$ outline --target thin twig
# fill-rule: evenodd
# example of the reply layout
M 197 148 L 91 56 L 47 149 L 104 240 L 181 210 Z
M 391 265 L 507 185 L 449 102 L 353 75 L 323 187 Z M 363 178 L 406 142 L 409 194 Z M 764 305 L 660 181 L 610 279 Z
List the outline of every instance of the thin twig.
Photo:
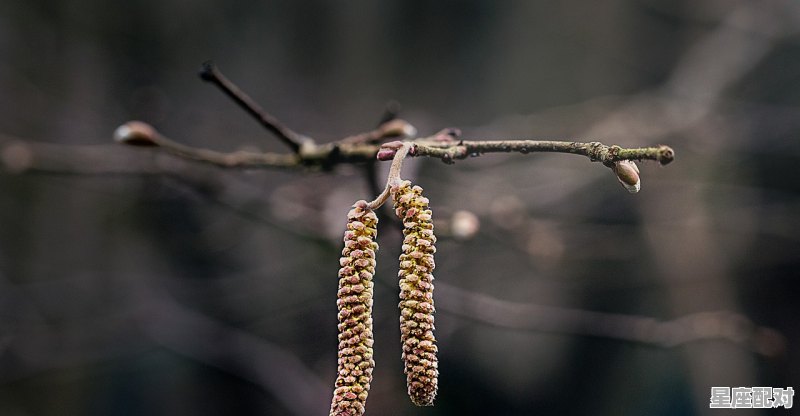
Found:
M 189 146 L 174 141 L 160 134 L 157 134 L 154 141 L 158 146 L 177 156 L 209 163 L 223 167 L 233 168 L 240 167 L 271 166 L 269 167 L 292 167 L 298 165 L 300 161 L 298 156 L 294 154 L 262 153 L 245 151 L 223 152 Z
M 405 120 L 396 118 L 382 123 L 374 130 L 346 137 L 335 143 L 340 144 L 348 144 L 377 143 L 383 140 L 391 138 L 400 138 L 409 139 L 414 137 L 417 133 L 416 128 Z
M 368 207 L 373 210 L 375 210 L 384 204 L 390 194 L 390 189 L 401 181 L 400 174 L 405 157 L 407 156 L 412 145 L 411 143 L 405 142 L 398 147 L 393 158 L 385 187 L 383 191 L 375 200 L 368 203 Z
M 300 151 L 302 144 L 310 139 L 294 131 L 282 123 L 275 117 L 265 111 L 249 96 L 223 75 L 212 61 L 208 61 L 203 64 L 199 76 L 205 81 L 210 82 L 218 87 L 264 127 L 275 135 L 296 153 Z

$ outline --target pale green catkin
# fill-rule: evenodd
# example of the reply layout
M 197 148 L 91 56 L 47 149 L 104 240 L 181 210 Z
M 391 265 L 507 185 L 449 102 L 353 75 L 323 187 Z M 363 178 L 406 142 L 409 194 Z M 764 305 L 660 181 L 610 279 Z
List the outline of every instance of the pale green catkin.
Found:
M 375 364 L 373 357 L 373 324 L 372 317 L 373 295 L 373 276 L 375 272 L 375 252 L 379 247 L 374 241 L 377 234 L 377 217 L 373 211 L 368 208 L 366 201 L 358 201 L 348 215 L 347 228 L 344 235 L 344 247 L 340 261 L 338 298 L 337 302 L 339 323 L 338 372 L 330 412 L 330 416 L 358 416 L 363 414 Z
M 431 406 L 437 393 L 438 381 L 438 372 L 437 347 L 434 333 L 433 270 L 435 266 L 434 259 L 436 237 L 434 236 L 428 199 L 422 196 L 422 187 L 412 186 L 407 180 L 392 188 L 396 214 L 402 220 L 404 227 L 404 240 L 400 257 L 399 277 L 400 281 L 400 322 L 403 360 L 407 377 L 408 393 L 413 403 L 419 406 Z

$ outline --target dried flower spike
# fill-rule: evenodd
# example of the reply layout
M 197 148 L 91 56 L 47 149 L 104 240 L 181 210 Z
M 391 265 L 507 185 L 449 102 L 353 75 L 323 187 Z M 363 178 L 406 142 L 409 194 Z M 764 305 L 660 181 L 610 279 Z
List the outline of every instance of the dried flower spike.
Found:
M 337 302 L 339 323 L 338 372 L 330 413 L 331 416 L 355 416 L 363 414 L 375 364 L 373 357 L 373 331 L 372 327 L 373 285 L 372 279 L 375 271 L 375 252 L 379 247 L 374 241 L 377 234 L 377 215 L 367 207 L 367 202 L 362 200 L 357 202 L 348 214 L 347 228 L 344 235 L 344 247 L 340 261 L 338 298 Z
M 400 279 L 400 322 L 403 358 L 407 377 L 408 393 L 413 403 L 419 406 L 431 406 L 437 393 L 438 379 L 438 366 L 436 341 L 433 333 L 434 329 L 433 274 L 436 236 L 434 236 L 428 199 L 422 196 L 422 187 L 413 186 L 407 181 L 403 181 L 392 189 L 396 213 L 404 225 L 404 240 L 400 257 L 399 275 Z

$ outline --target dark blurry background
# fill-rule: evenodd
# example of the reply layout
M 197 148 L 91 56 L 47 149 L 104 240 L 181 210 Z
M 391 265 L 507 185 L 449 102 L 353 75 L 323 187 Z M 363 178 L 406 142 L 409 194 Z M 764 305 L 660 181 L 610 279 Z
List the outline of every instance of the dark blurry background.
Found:
M 390 99 L 403 104 L 401 115 L 425 135 L 455 125 L 470 139 L 530 138 L 598 140 L 630 147 L 670 144 L 678 155 L 672 166 L 641 163 L 643 190 L 629 195 L 604 166 L 569 155 L 489 155 L 448 166 L 434 160 L 410 160 L 403 174 L 426 188 L 439 232 L 436 303 L 441 375 L 439 396 L 434 408 L 415 408 L 408 401 L 400 358 L 396 278 L 400 233 L 391 223 L 382 223 L 375 299 L 376 371 L 366 410 L 371 415 L 539 414 L 658 415 L 726 414 L 708 407 L 710 386 L 800 386 L 798 303 L 800 252 L 800 5 L 795 1 L 723 1 L 609 0 L 596 2 L 360 1 L 6 1 L 0 4 L 0 334 L 0 415 L 211 415 L 326 414 L 336 372 L 336 272 L 346 212 L 354 200 L 372 197 L 362 168 L 343 165 L 331 173 L 222 170 L 143 149 L 112 145 L 111 132 L 128 119 L 142 119 L 181 143 L 227 151 L 244 148 L 285 152 L 284 147 L 214 88 L 196 78 L 201 61 L 213 58 L 226 74 L 289 126 L 322 142 L 374 128 Z M 782 410 L 737 410 L 737 414 L 788 414 Z M 467 234 L 473 214 L 481 226 L 476 235 Z

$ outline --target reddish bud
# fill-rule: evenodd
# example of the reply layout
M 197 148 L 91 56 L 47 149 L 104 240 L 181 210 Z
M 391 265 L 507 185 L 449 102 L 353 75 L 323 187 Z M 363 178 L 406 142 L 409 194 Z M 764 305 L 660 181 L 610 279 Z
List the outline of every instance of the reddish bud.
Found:
M 379 150 L 377 154 L 377 159 L 382 161 L 391 160 L 395 157 L 396 151 L 400 149 L 405 144 L 401 141 L 392 141 L 383 144 Z
M 396 150 L 380 148 L 376 156 L 379 161 L 386 161 L 391 160 L 395 157 Z

